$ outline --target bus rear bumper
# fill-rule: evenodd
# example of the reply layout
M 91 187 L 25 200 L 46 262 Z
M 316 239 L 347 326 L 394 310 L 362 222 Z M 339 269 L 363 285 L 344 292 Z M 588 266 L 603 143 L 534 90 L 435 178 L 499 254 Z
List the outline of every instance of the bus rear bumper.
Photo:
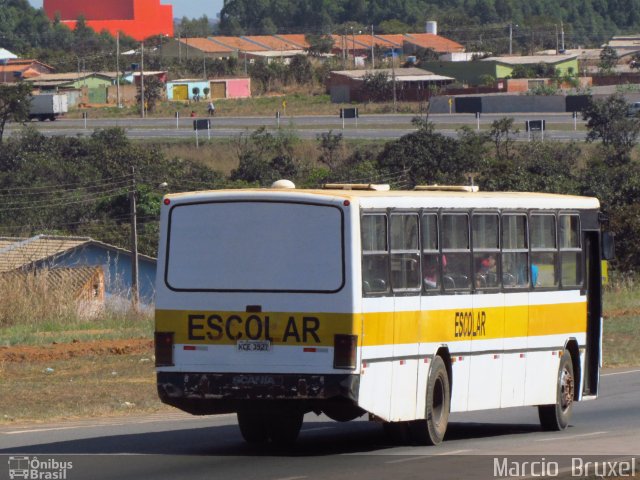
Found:
M 193 414 L 231 413 L 237 410 L 239 406 L 249 401 L 296 401 L 310 405 L 308 410 L 314 409 L 313 405 L 332 400 L 346 400 L 357 404 L 359 384 L 359 376 L 350 374 L 273 374 L 231 373 L 204 373 L 158 372 L 157 377 L 158 394 L 162 402 L 176 407 Z

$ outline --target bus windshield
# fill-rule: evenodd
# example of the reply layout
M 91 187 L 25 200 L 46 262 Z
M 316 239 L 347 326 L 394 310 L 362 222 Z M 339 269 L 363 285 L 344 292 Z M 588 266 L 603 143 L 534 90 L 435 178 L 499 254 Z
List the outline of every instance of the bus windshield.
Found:
M 342 210 L 333 206 L 301 203 L 249 201 L 230 201 L 180 205 L 171 210 L 165 279 L 167 286 L 173 290 L 196 291 L 233 291 L 308 292 L 330 293 L 340 290 L 344 283 L 343 221 Z

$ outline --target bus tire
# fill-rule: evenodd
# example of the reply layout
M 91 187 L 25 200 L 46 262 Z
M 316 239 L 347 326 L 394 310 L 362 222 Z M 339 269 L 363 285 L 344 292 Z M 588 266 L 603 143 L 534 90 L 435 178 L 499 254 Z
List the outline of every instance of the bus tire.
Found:
M 447 370 L 444 361 L 440 356 L 436 356 L 432 363 L 427 384 L 426 395 L 426 406 L 425 419 L 411 422 L 410 426 L 412 437 L 417 443 L 425 445 L 438 445 L 443 441 L 447 428 L 450 410 L 450 384 Z
M 302 412 L 285 412 L 270 414 L 268 421 L 268 436 L 274 444 L 281 446 L 288 446 L 293 444 L 297 439 L 299 435 L 303 421 L 304 413 Z
M 238 423 L 242 436 L 247 443 L 262 443 L 267 441 L 269 436 L 268 433 L 267 423 L 264 415 L 246 410 L 242 409 L 237 412 Z
M 566 429 L 569 424 L 572 415 L 574 395 L 575 381 L 571 353 L 565 349 L 560 359 L 560 361 L 557 378 L 557 386 L 556 403 L 551 405 L 542 405 L 538 406 L 539 418 L 543 431 L 560 431 Z
M 385 434 L 387 437 L 393 444 L 404 445 L 408 444 L 409 442 L 410 435 L 408 422 L 384 422 L 383 427 Z

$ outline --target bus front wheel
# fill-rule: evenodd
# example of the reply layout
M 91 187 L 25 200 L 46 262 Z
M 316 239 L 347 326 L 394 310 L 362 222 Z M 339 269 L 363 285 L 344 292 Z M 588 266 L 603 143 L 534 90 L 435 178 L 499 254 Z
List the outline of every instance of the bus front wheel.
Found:
M 557 381 L 557 386 L 556 403 L 552 405 L 542 405 L 538 407 L 539 418 L 543 430 L 548 431 L 560 431 L 565 429 L 569 424 L 572 414 L 575 385 L 575 380 L 571 355 L 569 351 L 565 350 L 560 359 Z
M 450 410 L 450 384 L 447 370 L 444 361 L 440 356 L 436 356 L 432 363 L 427 384 L 426 397 L 426 419 L 411 422 L 410 426 L 412 435 L 416 442 L 427 445 L 437 445 L 442 442 L 447 428 Z

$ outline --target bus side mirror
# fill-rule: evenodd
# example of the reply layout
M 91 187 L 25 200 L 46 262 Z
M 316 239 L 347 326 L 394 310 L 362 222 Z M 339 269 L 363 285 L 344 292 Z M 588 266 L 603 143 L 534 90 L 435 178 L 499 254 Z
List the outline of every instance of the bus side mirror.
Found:
M 602 232 L 602 260 L 613 260 L 615 257 L 615 234 L 608 232 Z

